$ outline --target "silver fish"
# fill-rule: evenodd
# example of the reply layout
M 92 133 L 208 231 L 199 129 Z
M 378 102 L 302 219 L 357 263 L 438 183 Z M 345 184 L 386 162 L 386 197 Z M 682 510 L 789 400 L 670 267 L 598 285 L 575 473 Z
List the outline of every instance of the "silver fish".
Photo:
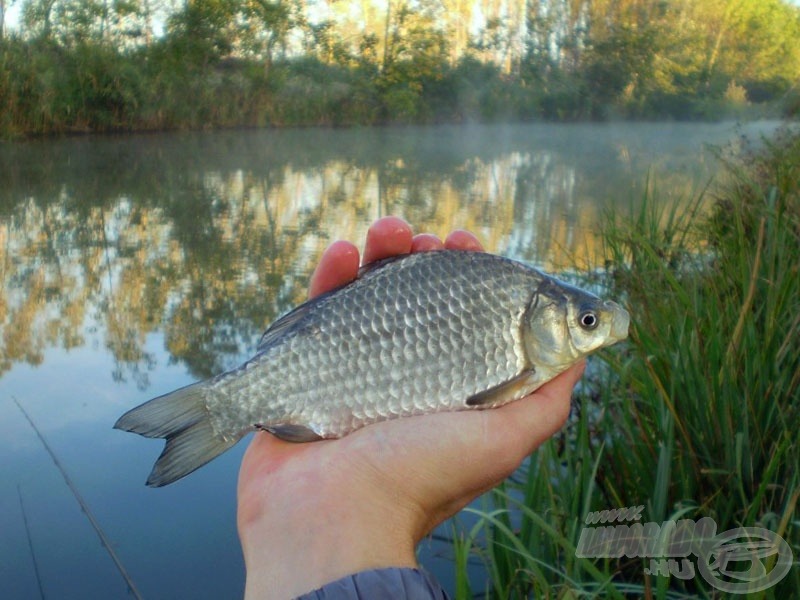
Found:
M 367 266 L 352 283 L 302 304 L 272 324 L 260 339 L 255 356 L 235 369 L 156 398 L 124 414 L 114 427 L 167 441 L 146 483 L 151 486 L 163 486 L 183 477 L 227 450 L 253 429 L 263 429 L 283 439 L 298 442 L 340 437 L 364 426 L 383 420 L 435 412 L 496 407 L 527 395 L 594 350 L 626 338 L 630 316 L 619 304 L 601 299 L 518 262 L 487 253 L 445 250 L 402 256 Z

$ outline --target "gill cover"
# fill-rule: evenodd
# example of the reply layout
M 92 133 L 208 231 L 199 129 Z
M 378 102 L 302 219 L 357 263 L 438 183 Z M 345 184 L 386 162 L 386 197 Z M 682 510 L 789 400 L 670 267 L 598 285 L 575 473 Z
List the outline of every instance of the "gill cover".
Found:
M 582 357 L 601 347 L 611 344 L 627 336 L 628 322 L 627 312 L 615 303 L 602 300 L 596 296 L 550 277 L 545 277 L 533 296 L 525 314 L 523 337 L 528 358 L 535 368 L 555 372 L 563 370 Z

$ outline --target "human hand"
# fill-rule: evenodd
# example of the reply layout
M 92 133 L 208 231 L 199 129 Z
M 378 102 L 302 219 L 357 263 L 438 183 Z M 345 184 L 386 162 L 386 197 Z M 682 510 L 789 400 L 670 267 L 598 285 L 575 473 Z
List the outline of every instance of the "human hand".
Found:
M 367 569 L 416 566 L 415 546 L 436 526 L 511 474 L 528 455 L 561 428 L 568 415 L 571 391 L 584 370 L 581 362 L 525 398 L 496 409 L 442 413 L 387 421 L 364 427 L 341 439 L 298 444 L 286 442 L 264 432 L 256 433 L 242 461 L 238 489 L 238 527 L 247 569 L 246 598 L 289 598 L 308 592 L 334 580 Z M 364 264 L 403 253 L 443 249 L 482 250 L 479 241 L 469 232 L 455 231 L 443 242 L 427 233 L 413 236 L 409 225 L 395 217 L 384 217 L 370 226 L 364 251 Z M 359 265 L 359 250 L 350 242 L 338 241 L 325 251 L 310 283 L 310 298 L 341 286 L 356 278 Z

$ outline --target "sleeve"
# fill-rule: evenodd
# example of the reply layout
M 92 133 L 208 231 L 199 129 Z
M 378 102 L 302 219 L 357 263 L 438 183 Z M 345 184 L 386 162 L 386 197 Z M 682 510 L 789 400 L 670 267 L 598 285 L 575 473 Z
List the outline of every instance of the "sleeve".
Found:
M 301 596 L 296 600 L 363 600 L 377 598 L 383 598 L 389 600 L 447 600 L 448 597 L 443 588 L 428 574 L 420 569 L 404 568 L 387 568 L 360 572 L 342 578 Z

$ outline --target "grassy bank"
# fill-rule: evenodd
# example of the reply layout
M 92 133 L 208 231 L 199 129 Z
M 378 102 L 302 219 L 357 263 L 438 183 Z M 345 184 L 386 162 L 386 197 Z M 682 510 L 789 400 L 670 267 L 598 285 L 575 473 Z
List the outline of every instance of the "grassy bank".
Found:
M 800 239 L 800 136 L 784 133 L 757 152 L 727 166 L 726 182 L 683 210 L 665 214 L 651 198 L 629 215 L 610 215 L 604 231 L 610 261 L 604 280 L 610 296 L 624 298 L 633 315 L 630 343 L 603 356 L 610 369 L 601 369 L 583 391 L 578 415 L 563 437 L 544 446 L 518 478 L 495 492 L 493 512 L 482 513 L 480 523 L 456 541 L 459 598 L 486 591 L 469 589 L 465 565 L 472 549 L 485 560 L 491 577 L 490 596 L 499 598 L 591 596 L 673 598 L 726 596 L 700 576 L 697 556 L 689 555 L 696 576 L 686 579 L 645 574 L 649 558 L 576 558 L 585 516 L 593 511 L 642 506 L 640 523 L 711 517 L 720 533 L 737 527 L 760 527 L 778 533 L 800 557 L 800 518 L 796 509 L 800 492 Z M 800 589 L 800 569 L 795 565 L 780 583 L 750 597 L 785 598 Z M 698 217 L 696 210 L 702 200 L 714 202 L 713 212 Z M 775 555 L 762 560 L 768 572 L 775 563 Z M 746 561 L 728 567 L 741 572 L 751 564 Z
M 653 119 L 708 119 L 774 117 L 796 111 L 797 94 L 779 87 L 751 102 L 745 87 L 732 94 L 724 76 L 712 86 L 696 86 L 671 92 L 655 91 L 634 99 L 612 95 L 602 86 L 589 86 L 582 71 L 560 75 L 555 82 L 548 82 L 529 68 L 509 75 L 496 64 L 465 55 L 453 62 L 443 55 L 414 54 L 399 58 L 388 66 L 355 55 L 339 62 L 327 62 L 311 55 L 270 61 L 225 57 L 191 38 L 172 36 L 143 47 L 122 50 L 105 43 L 85 42 L 63 45 L 47 39 L 24 40 L 16 38 L 0 39 L 0 138 L 71 133 L 178 130 L 238 127 L 332 126 L 480 122 L 516 120 L 570 120 L 616 118 Z

